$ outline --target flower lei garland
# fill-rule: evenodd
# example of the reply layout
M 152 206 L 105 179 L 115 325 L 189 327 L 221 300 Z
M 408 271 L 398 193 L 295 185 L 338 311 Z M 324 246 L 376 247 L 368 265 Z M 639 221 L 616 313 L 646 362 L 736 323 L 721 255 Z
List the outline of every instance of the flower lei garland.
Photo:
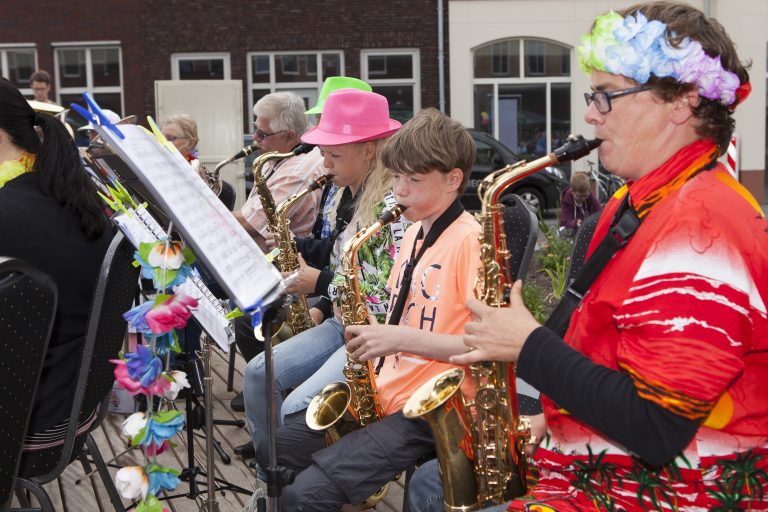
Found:
M 597 70 L 628 77 L 641 84 L 646 83 L 652 74 L 660 78 L 670 77 L 682 83 L 695 84 L 700 96 L 734 107 L 749 94 L 751 87 L 749 83 L 741 84 L 736 74 L 723 68 L 720 58 L 707 55 L 699 42 L 686 37 L 674 48 L 667 40 L 666 24 L 657 20 L 649 21 L 639 10 L 635 16 L 629 15 L 625 18 L 612 11 L 595 19 L 595 26 L 591 33 L 582 37 L 578 53 L 579 66 L 587 73 Z
M 116 366 L 114 371 L 117 382 L 132 395 L 145 394 L 151 410 L 132 414 L 122 423 L 122 433 L 131 439 L 132 446 L 140 445 L 144 448 L 148 461 L 145 465 L 124 467 L 118 471 L 115 479 L 116 487 L 122 496 L 130 500 L 139 499 L 136 512 L 167 512 L 155 495 L 161 492 L 174 490 L 180 482 L 178 470 L 162 466 L 156 462 L 156 456 L 174 445 L 169 440 L 184 428 L 184 414 L 177 410 L 157 412 L 151 409 L 153 397 L 158 396 L 174 401 L 181 389 L 190 387 L 184 372 L 165 370 L 163 358 L 167 359 L 169 351 L 180 352 L 175 330 L 185 327 L 192 310 L 197 307 L 197 299 L 176 292 L 176 294 L 157 294 L 154 300 L 146 302 L 123 314 L 128 324 L 143 335 L 148 345 L 137 345 L 135 352 L 120 355 L 119 359 L 111 360 Z M 193 253 L 176 242 L 163 240 L 152 243 L 141 243 L 135 254 L 136 265 L 141 265 L 143 277 L 152 279 L 156 290 L 169 289 L 181 283 L 193 273 L 191 265 L 194 261 Z

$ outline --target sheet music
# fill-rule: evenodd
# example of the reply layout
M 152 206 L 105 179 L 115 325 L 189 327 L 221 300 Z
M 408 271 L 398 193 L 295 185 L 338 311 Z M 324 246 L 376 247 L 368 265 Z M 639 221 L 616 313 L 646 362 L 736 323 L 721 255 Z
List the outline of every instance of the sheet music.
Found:
M 230 344 L 234 343 L 235 339 L 231 324 L 225 317 L 227 310 L 198 276 L 192 276 L 179 286 L 175 287 L 174 291 L 180 292 L 198 299 L 198 306 L 192 313 L 203 329 L 217 344 L 224 352 L 228 352 Z M 113 219 L 120 229 L 137 249 L 140 243 L 151 243 L 161 239 L 165 236 L 162 228 L 143 206 L 139 206 L 136 210 L 130 210 L 134 215 L 118 214 Z
M 239 307 L 244 310 L 260 303 L 268 303 L 285 293 L 281 275 L 268 261 L 250 236 L 179 153 L 171 152 L 160 144 L 154 137 L 139 126 L 122 125 L 117 128 L 126 136 L 121 140 L 110 130 L 101 126 L 95 126 L 97 131 L 142 180 L 174 223 L 174 229 L 178 229 L 197 255 Z

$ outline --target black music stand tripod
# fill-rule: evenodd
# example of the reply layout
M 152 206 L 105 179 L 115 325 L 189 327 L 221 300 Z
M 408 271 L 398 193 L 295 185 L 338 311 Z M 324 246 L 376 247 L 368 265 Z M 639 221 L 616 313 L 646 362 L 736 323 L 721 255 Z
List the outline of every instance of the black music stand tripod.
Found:
M 277 412 L 274 391 L 274 372 L 271 339 L 275 323 L 284 312 L 283 304 L 286 299 L 284 296 L 277 299 L 266 307 L 262 320 L 262 334 L 265 341 L 264 346 L 265 363 L 266 395 L 268 407 L 267 437 L 269 449 L 269 465 L 265 471 L 267 475 L 267 488 L 269 500 L 269 508 L 271 512 L 280 512 L 280 498 L 282 487 L 289 485 L 293 482 L 295 476 L 293 471 L 277 464 L 276 434 L 277 426 Z M 258 512 L 266 512 L 267 508 L 265 498 L 258 498 L 257 507 Z

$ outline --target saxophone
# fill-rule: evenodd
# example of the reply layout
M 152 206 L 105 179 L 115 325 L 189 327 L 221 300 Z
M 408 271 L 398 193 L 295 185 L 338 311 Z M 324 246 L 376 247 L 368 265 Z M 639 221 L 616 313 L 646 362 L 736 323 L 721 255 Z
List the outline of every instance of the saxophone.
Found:
M 309 152 L 313 149 L 314 145 L 302 144 L 291 152 L 286 153 L 270 152 L 262 154 L 255 159 L 252 166 L 254 183 L 254 189 L 259 196 L 261 204 L 267 219 L 267 229 L 275 235 L 276 246 L 281 250 L 278 256 L 278 269 L 282 272 L 294 272 L 299 268 L 296 247 L 289 230 L 288 210 L 307 194 L 323 186 L 330 176 L 324 176 L 301 191 L 288 198 L 277 207 L 271 192 L 268 187 L 262 172 L 263 165 L 272 160 L 278 160 Z M 273 342 L 278 342 L 314 326 L 310 316 L 305 297 L 303 296 L 287 305 L 287 311 L 286 320 L 282 327 L 275 329 L 276 333 L 273 337 Z M 244 148 L 242 153 L 249 148 Z
M 220 170 L 226 165 L 234 161 L 249 155 L 256 151 L 261 149 L 260 143 L 258 141 L 254 141 L 251 145 L 243 148 L 236 154 L 218 163 L 215 167 L 213 171 L 209 171 L 204 165 L 198 171 L 200 175 L 206 182 L 209 187 L 217 196 L 221 193 L 222 183 L 222 179 L 220 176 Z
M 513 363 L 486 361 L 468 365 L 476 390 L 475 399 L 467 400 L 459 390 L 466 374 L 462 368 L 455 368 L 442 372 L 421 386 L 404 405 L 404 415 L 410 418 L 423 417 L 430 425 L 433 432 L 444 491 L 444 506 L 446 511 L 464 511 L 473 510 L 492 504 L 499 504 L 526 493 L 527 461 L 523 450 L 530 437 L 530 426 L 527 419 L 519 417 Z M 498 202 L 502 192 L 511 184 L 549 165 L 576 159 L 586 155 L 600 144 L 600 140 L 587 141 L 582 137 L 571 136 L 566 144 L 549 155 L 529 163 L 523 161 L 505 167 L 487 176 L 477 187 L 482 206 L 476 217 L 481 226 L 481 260 L 475 292 L 477 298 L 492 307 L 508 307 L 512 282 L 503 216 L 504 205 Z
M 275 238 L 275 247 L 280 248 L 276 261 L 280 272 L 296 272 L 300 267 L 296 244 L 290 229 L 290 221 L 287 217 L 288 211 L 307 195 L 323 187 L 333 177 L 330 173 L 317 179 L 303 189 L 287 198 L 278 205 L 275 214 L 276 222 L 274 226 L 270 226 Z M 286 322 L 295 335 L 316 325 L 310 316 L 305 295 L 301 295 L 287 306 Z
M 354 422 L 361 428 L 373 423 L 383 416 L 382 410 L 378 400 L 372 359 L 364 362 L 354 360 L 348 355 L 343 371 L 345 382 L 338 382 L 327 385 L 311 402 L 306 413 L 307 426 L 315 430 L 325 430 L 328 444 L 334 443 L 343 435 L 340 421 L 348 410 L 354 417 Z M 359 279 L 359 267 L 357 253 L 362 245 L 383 227 L 397 220 L 407 207 L 397 205 L 382 212 L 377 222 L 361 230 L 343 245 L 341 263 L 344 282 L 338 287 L 339 295 L 339 303 L 343 326 L 368 324 L 368 311 L 365 299 L 360 292 Z M 388 483 L 364 503 L 365 507 L 371 507 L 383 499 L 389 487 Z

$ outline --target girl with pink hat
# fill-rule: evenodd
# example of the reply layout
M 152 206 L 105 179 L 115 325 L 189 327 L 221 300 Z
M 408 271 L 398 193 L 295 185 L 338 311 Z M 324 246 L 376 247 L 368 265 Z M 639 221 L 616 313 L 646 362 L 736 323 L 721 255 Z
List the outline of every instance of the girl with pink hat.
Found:
M 390 119 L 387 99 L 379 94 L 353 89 L 341 89 L 330 94 L 325 103 L 319 124 L 302 135 L 302 142 L 319 145 L 324 157 L 324 162 L 339 189 L 329 207 L 331 224 L 336 226 L 330 237 L 324 240 L 330 254 L 330 270 L 335 272 L 343 244 L 359 230 L 374 223 L 383 210 L 396 204 L 392 191 L 392 174 L 380 161 L 380 149 L 384 141 L 401 127 L 400 122 Z M 305 409 L 313 397 L 327 384 L 344 379 L 342 371 L 346 358 L 342 323 L 339 316 L 333 314 L 334 282 L 339 282 L 342 277 L 310 267 L 301 259 L 300 275 L 289 288 L 289 293 L 322 295 L 320 303 L 310 311 L 318 325 L 276 346 L 273 351 L 273 361 L 276 384 L 276 401 L 281 410 L 278 419 Z M 385 285 L 395 256 L 405 227 L 400 221 L 380 231 L 366 242 L 359 252 L 360 284 L 367 301 L 369 311 L 384 323 L 389 297 Z M 248 363 L 244 376 L 245 409 L 254 444 L 265 450 L 266 433 L 264 359 L 260 353 Z M 284 401 L 281 392 L 290 388 L 296 388 Z M 261 494 L 257 489 L 254 498 Z

